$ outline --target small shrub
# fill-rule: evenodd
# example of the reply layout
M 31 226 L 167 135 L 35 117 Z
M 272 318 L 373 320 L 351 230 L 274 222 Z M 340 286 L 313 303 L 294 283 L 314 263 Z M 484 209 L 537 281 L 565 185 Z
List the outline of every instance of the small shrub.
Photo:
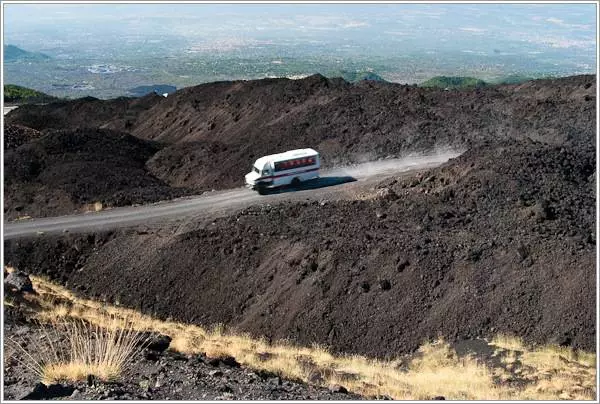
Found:
M 113 381 L 118 379 L 126 370 L 136 352 L 143 348 L 148 343 L 146 335 L 133 329 L 131 323 L 125 320 L 113 318 L 107 321 L 108 326 L 104 328 L 79 320 L 70 320 L 43 327 L 42 335 L 38 338 L 33 337 L 25 349 L 22 343 L 11 340 L 12 345 L 22 352 L 24 359 L 20 361 L 28 368 L 38 375 L 44 384 L 50 384 L 65 381 L 83 381 L 91 374 L 101 381 Z

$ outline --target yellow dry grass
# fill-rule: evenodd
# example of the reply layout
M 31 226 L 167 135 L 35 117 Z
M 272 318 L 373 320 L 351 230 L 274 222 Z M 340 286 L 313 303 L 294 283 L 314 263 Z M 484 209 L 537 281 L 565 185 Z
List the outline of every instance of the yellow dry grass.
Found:
M 106 315 L 123 319 L 135 330 L 149 330 L 169 335 L 172 339 L 170 349 L 189 354 L 205 353 L 210 357 L 232 356 L 243 365 L 252 369 L 272 372 L 286 378 L 322 385 L 341 384 L 350 391 L 368 396 L 386 396 L 401 400 L 422 400 L 440 396 L 456 400 L 491 400 L 562 399 L 594 400 L 596 393 L 595 354 L 549 347 L 527 348 L 518 337 L 499 336 L 489 343 L 496 348 L 496 355 L 502 359 L 496 367 L 469 357 L 459 357 L 449 344 L 441 340 L 425 343 L 416 354 L 409 358 L 384 361 L 356 355 L 334 355 L 320 346 L 300 347 L 286 341 L 272 343 L 244 334 L 229 332 L 219 325 L 207 329 L 199 326 L 159 320 L 135 311 L 77 297 L 67 290 L 37 277 L 30 277 L 38 294 L 32 297 L 42 308 L 37 315 L 44 321 L 55 321 L 66 318 L 77 318 L 105 328 Z M 522 383 L 510 383 L 518 378 Z
M 517 337 L 508 335 L 498 335 L 492 339 L 491 344 L 499 348 L 510 351 L 523 351 L 525 348 L 523 343 L 521 339 Z
M 98 201 L 94 203 L 85 204 L 82 208 L 82 212 L 86 213 L 91 212 L 98 212 L 103 210 L 104 206 L 102 202 Z
M 520 399 L 551 400 L 561 399 L 574 400 L 590 400 L 595 399 L 596 391 L 596 354 L 553 345 L 531 347 L 525 345 L 519 337 L 506 336 L 498 336 L 491 341 L 491 345 L 499 348 L 495 353 L 503 355 L 502 362 L 508 365 L 508 369 L 526 383 L 526 387 L 520 392 Z M 509 379 L 514 379 L 512 375 L 504 375 Z
M 144 344 L 143 335 L 134 330 L 126 320 L 105 314 L 102 326 L 71 318 L 64 318 L 59 322 L 55 322 L 42 328 L 43 332 L 41 338 L 33 338 L 27 345 L 11 338 L 10 343 L 13 351 L 21 351 L 23 359 L 22 363 L 37 375 L 43 383 L 50 384 L 65 381 L 81 381 L 92 375 L 103 381 L 115 381 L 126 370 L 134 352 Z

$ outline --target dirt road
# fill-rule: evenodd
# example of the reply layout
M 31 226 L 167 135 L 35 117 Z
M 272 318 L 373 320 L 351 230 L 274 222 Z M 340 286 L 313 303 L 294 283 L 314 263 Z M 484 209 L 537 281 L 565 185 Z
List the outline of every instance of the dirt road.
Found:
M 17 106 L 4 106 L 3 109 L 3 115 L 5 115 L 9 113 L 11 111 L 19 107 Z
M 387 175 L 435 167 L 460 154 L 454 151 L 447 151 L 441 153 L 418 156 L 411 156 L 400 159 L 391 159 L 338 168 L 322 172 L 321 178 L 315 181 L 303 184 L 298 189 L 283 189 L 262 196 L 253 191 L 243 188 L 208 193 L 203 195 L 148 205 L 119 208 L 98 212 L 48 218 L 16 221 L 4 224 L 4 238 L 7 239 L 30 235 L 68 231 L 79 232 L 91 230 L 108 229 L 155 223 L 162 220 L 196 216 L 218 215 L 260 203 L 276 203 L 284 200 L 325 198 L 332 199 L 344 194 L 352 188 L 361 187 L 380 180 Z

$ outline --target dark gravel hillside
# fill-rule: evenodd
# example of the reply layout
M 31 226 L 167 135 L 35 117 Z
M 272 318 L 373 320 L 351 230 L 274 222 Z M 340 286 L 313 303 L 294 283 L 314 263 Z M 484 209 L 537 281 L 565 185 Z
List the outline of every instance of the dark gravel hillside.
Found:
M 141 111 L 148 109 L 163 98 L 155 93 L 139 98 L 129 98 L 123 97 L 107 101 L 89 97 L 68 101 L 59 101 L 43 105 L 25 104 L 7 114 L 4 121 L 10 124 L 20 124 L 37 130 L 54 129 L 106 128 L 118 130 L 128 130 Z
M 40 132 L 34 129 L 33 129 L 19 125 L 10 125 L 6 124 L 4 132 L 4 150 L 13 149 L 21 145 L 32 141 L 40 136 Z
M 80 237 L 70 236 L 5 242 L 6 261 L 18 268 L 47 275 L 90 297 L 114 300 L 157 316 L 204 324 L 222 323 L 274 339 L 290 337 L 301 344 L 322 343 L 336 350 L 384 357 L 415 349 L 426 339 L 442 335 L 450 341 L 500 333 L 517 334 L 534 343 L 554 342 L 592 350 L 595 345 L 595 233 L 594 150 L 541 144 L 531 141 L 505 141 L 471 149 L 463 155 L 416 178 L 386 180 L 378 199 L 330 202 L 285 203 L 280 205 L 251 208 L 191 231 L 175 234 L 169 228 L 156 232 L 129 231 Z
M 345 197 L 328 200 L 304 199 L 302 192 L 216 217 L 200 217 L 110 232 L 50 235 L 4 240 L 4 263 L 24 272 L 44 275 L 84 297 L 111 302 L 162 318 L 209 326 L 219 324 L 269 340 L 289 339 L 301 345 L 325 344 L 335 351 L 387 358 L 412 352 L 426 340 L 442 337 L 451 342 L 513 333 L 531 343 L 551 343 L 594 351 L 596 340 L 596 76 L 580 76 L 461 91 L 446 91 L 385 83 L 363 82 L 356 84 L 314 76 L 296 81 L 282 79 L 213 83 L 181 90 L 167 97 L 104 101 L 84 100 L 13 110 L 4 120 L 18 135 L 5 140 L 5 217 L 53 215 L 77 211 L 98 201 L 110 206 L 149 202 L 210 189 L 239 186 L 252 161 L 260 155 L 308 145 L 321 151 L 326 166 L 446 147 L 467 151 L 437 168 L 383 179 L 374 189 L 357 180 L 357 188 L 339 186 Z M 138 357 L 138 374 L 115 390 L 78 387 L 82 398 L 217 399 L 353 398 L 281 380 L 272 389 L 262 376 L 241 369 L 210 369 L 204 358 L 170 356 L 151 363 Z M 30 381 L 16 367 L 8 373 L 11 398 L 19 398 Z M 5 310 L 10 333 L 22 326 L 19 314 Z
M 254 159 L 266 154 L 310 146 L 320 151 L 326 166 L 363 161 L 444 147 L 467 148 L 485 141 L 527 138 L 551 144 L 590 145 L 595 140 L 595 76 L 577 76 L 552 80 L 539 80 L 516 85 L 495 86 L 479 89 L 445 91 L 438 89 L 368 81 L 351 84 L 341 80 L 316 75 L 300 80 L 276 79 L 211 83 L 180 90 L 166 98 L 150 95 L 140 99 L 121 99 L 106 101 L 84 99 L 62 103 L 18 108 L 6 116 L 6 122 L 42 130 L 48 128 L 103 127 L 129 132 L 136 136 L 169 144 L 148 161 L 147 168 L 155 176 L 171 186 L 187 186 L 199 191 L 240 186 Z
M 77 210 L 86 209 L 87 205 L 100 202 L 105 206 L 126 205 L 168 199 L 184 194 L 186 191 L 169 186 L 153 176 L 145 167 L 145 162 L 160 149 L 159 145 L 136 138 L 126 133 L 95 129 L 79 129 L 75 130 L 49 131 L 42 136 L 11 150 L 7 150 L 4 159 L 5 175 L 4 192 L 4 207 L 5 217 L 12 219 L 21 215 L 38 216 L 69 214 Z

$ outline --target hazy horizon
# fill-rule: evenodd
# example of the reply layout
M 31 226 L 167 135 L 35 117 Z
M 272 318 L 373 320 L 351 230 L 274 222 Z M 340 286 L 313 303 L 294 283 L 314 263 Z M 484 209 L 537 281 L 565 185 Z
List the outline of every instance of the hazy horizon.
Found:
M 99 74 L 96 65 L 112 65 L 107 74 L 138 73 L 127 77 L 127 83 L 138 84 L 152 81 L 179 86 L 223 79 L 302 76 L 324 70 L 375 71 L 391 82 L 416 82 L 437 74 L 471 75 L 480 78 L 500 77 L 504 75 L 565 75 L 596 72 L 596 4 L 442 4 L 4 4 L 4 44 L 12 44 L 31 52 L 41 52 L 53 57 L 58 85 L 71 85 L 64 72 L 65 68 L 79 75 L 73 83 L 89 83 L 77 88 L 84 88 L 97 77 L 86 74 Z M 5 78 L 23 83 L 36 81 L 26 76 L 40 75 L 37 68 L 20 65 L 19 70 L 5 64 Z

